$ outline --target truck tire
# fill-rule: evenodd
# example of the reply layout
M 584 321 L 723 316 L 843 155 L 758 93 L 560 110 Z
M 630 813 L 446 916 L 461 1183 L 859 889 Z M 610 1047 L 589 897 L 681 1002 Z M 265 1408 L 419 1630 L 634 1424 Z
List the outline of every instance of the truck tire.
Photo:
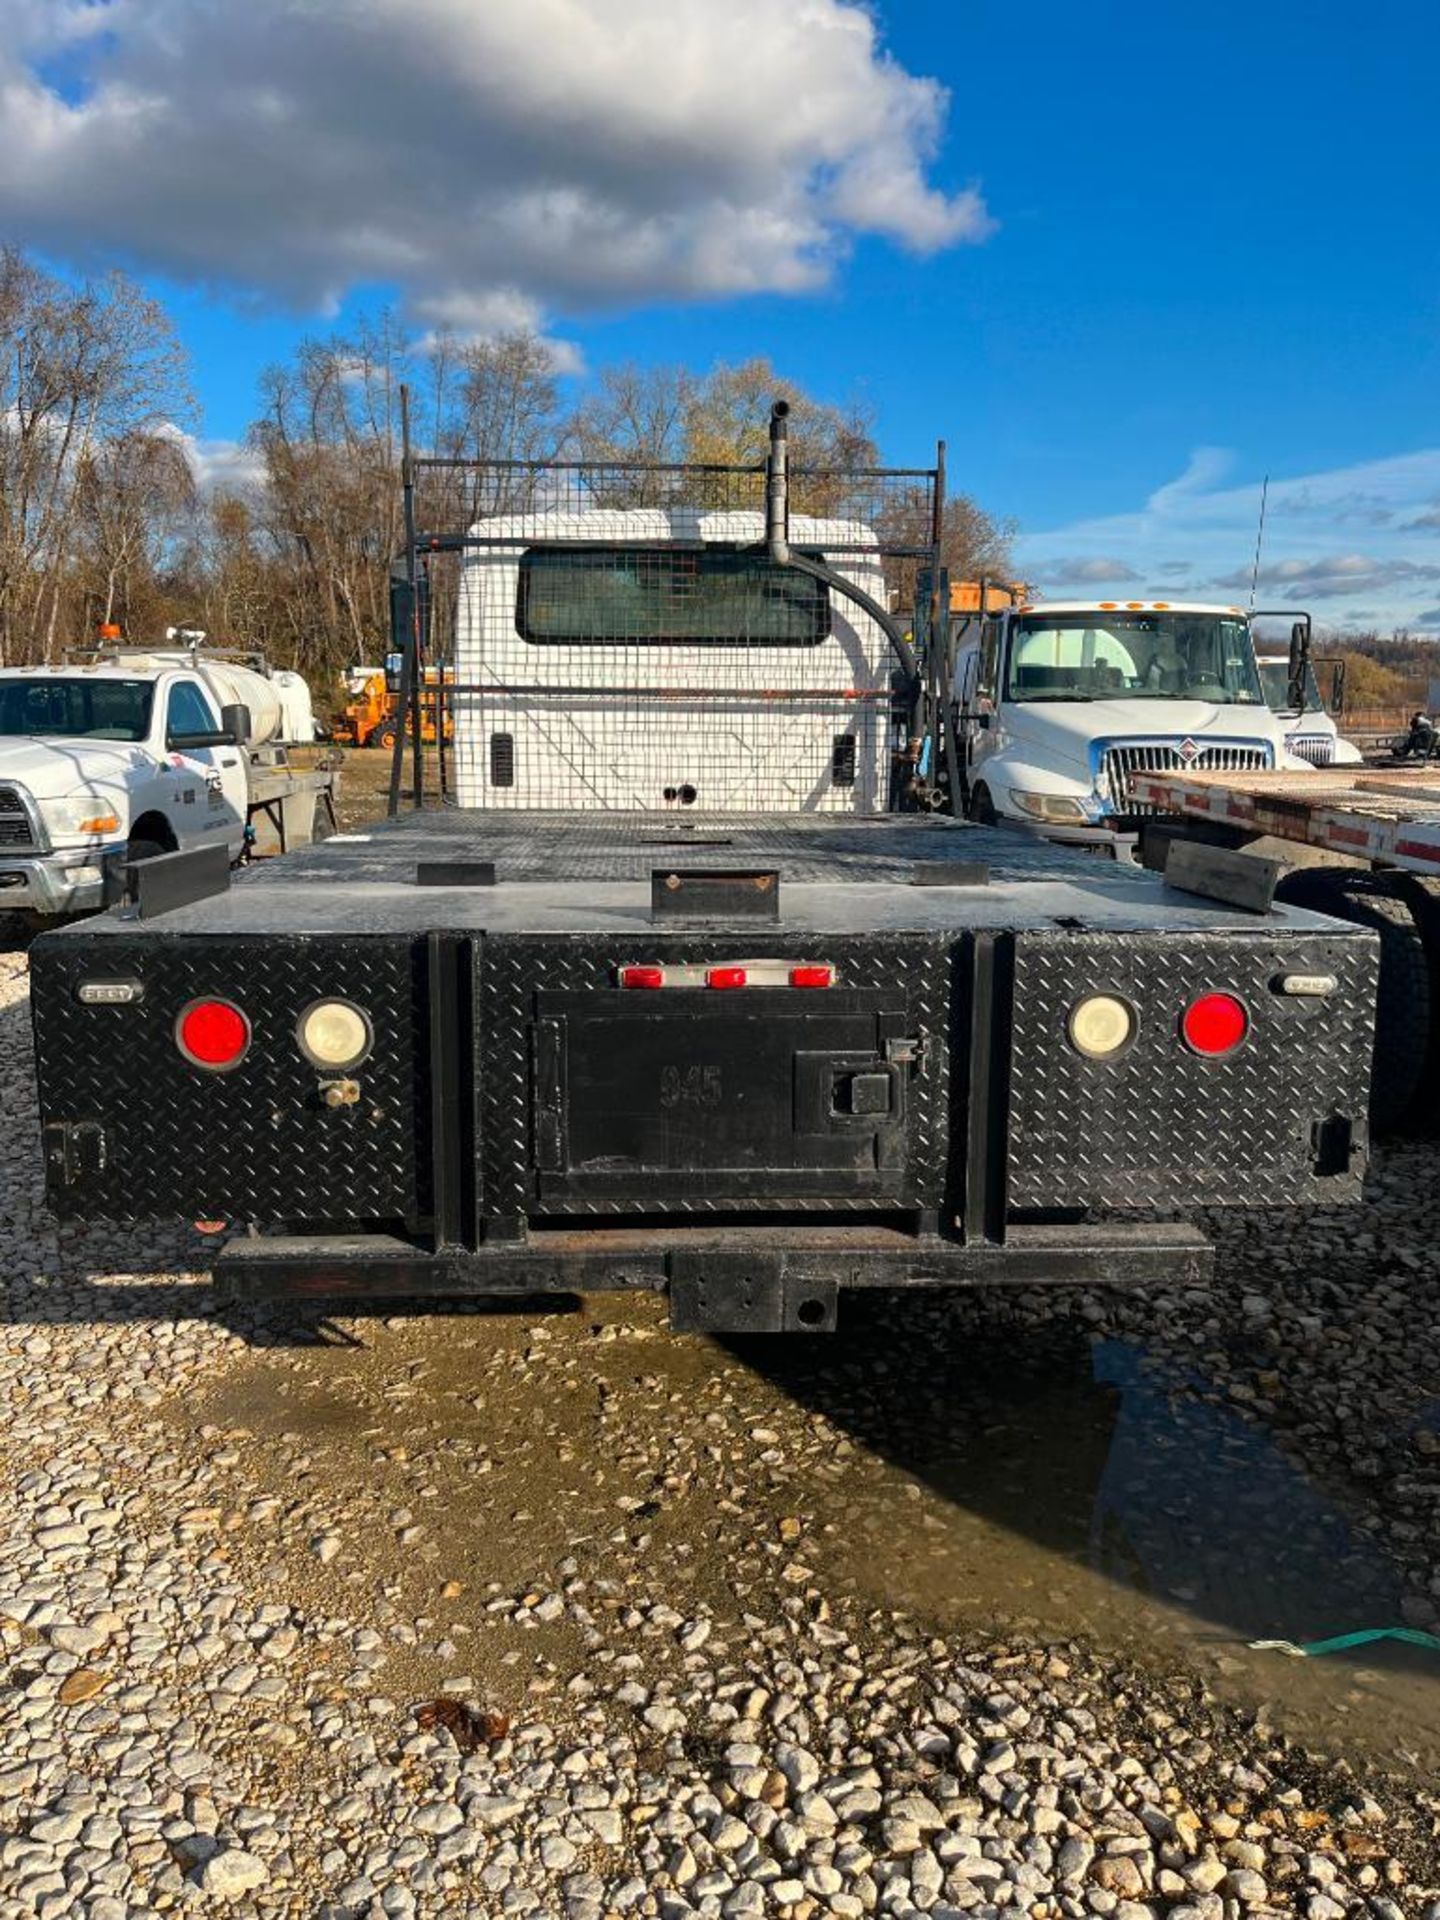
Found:
M 393 722 L 386 722 L 371 735 L 371 745 L 392 753 L 398 737 L 397 728 Z
M 165 854 L 171 850 L 159 842 L 142 836 L 135 836 L 128 841 L 126 851 L 126 865 L 136 864 Z M 124 904 L 133 905 L 135 901 L 127 881 L 124 894 Z
M 991 827 L 998 823 L 998 817 L 987 786 L 982 782 L 974 786 L 971 793 L 968 811 L 969 817 L 973 822 Z
M 1320 868 L 1292 872 L 1281 881 L 1276 894 L 1282 901 L 1374 930 L 1380 938 L 1380 963 L 1370 1115 L 1371 1128 L 1376 1135 L 1413 1130 L 1421 1123 L 1430 1056 L 1437 1034 L 1434 990 L 1424 937 L 1408 898 L 1386 877 L 1356 870 Z

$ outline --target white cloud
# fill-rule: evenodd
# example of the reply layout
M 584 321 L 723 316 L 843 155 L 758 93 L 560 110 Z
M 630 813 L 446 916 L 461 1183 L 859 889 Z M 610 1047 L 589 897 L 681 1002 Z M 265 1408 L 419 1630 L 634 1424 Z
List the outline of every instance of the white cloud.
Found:
M 586 371 L 583 351 L 577 343 L 545 333 L 545 317 L 540 304 L 511 287 L 480 294 L 456 291 L 422 295 L 412 303 L 418 320 L 429 323 L 414 343 L 416 352 L 427 353 L 438 345 L 443 334 L 463 344 L 490 341 L 507 334 L 529 332 L 540 336 L 548 352 L 551 368 L 557 375 L 578 375 Z
M 1436 582 L 1440 580 L 1440 449 L 1429 449 L 1339 469 L 1270 481 L 1258 591 L 1260 602 L 1305 603 L 1326 624 L 1435 629 Z M 1164 585 L 1159 596 L 1248 601 L 1262 485 L 1224 486 L 1234 460 L 1221 449 L 1199 449 L 1178 479 L 1162 485 L 1132 512 L 1081 521 L 1025 536 L 1017 545 L 1021 571 L 1046 592 L 1083 579 L 1100 591 L 1150 579 Z
M 263 485 L 265 480 L 264 463 L 259 454 L 245 442 L 222 438 L 200 438 L 173 423 L 167 423 L 159 430 L 180 445 L 202 492 L 248 492 Z
M 0 232 L 76 260 L 125 256 L 189 282 L 254 289 L 323 308 L 359 284 L 399 283 L 419 324 L 434 327 L 468 309 L 522 319 L 600 305 L 805 289 L 823 283 L 855 234 L 874 233 L 921 253 L 986 236 L 991 224 L 977 192 L 943 193 L 928 178 L 948 110 L 944 90 L 887 57 L 868 10 L 849 0 L 304 0 L 93 0 L 10 0 L 0 62 Z M 65 90 L 46 85 L 42 62 L 65 53 Z
M 1051 585 L 1070 584 L 1109 583 L 1119 581 L 1132 581 L 1138 577 L 1123 559 L 1112 555 L 1058 556 L 1046 563 L 1047 580 Z

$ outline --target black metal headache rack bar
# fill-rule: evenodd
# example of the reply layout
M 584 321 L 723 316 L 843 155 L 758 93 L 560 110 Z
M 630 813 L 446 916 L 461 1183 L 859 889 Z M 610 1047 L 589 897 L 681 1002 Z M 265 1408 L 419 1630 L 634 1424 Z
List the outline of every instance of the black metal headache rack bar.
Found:
M 933 469 L 790 464 L 787 404 L 773 407 L 766 459 L 749 464 L 657 462 L 627 459 L 497 460 L 413 453 L 405 397 L 403 477 L 406 546 L 390 571 L 393 650 L 400 654 L 400 724 L 391 770 L 390 813 L 399 812 L 407 738 L 411 752 L 413 805 L 427 804 L 426 748 L 434 747 L 438 799 L 448 803 L 454 787 L 446 741 L 466 698 L 504 692 L 552 713 L 560 701 L 588 711 L 633 708 L 771 703 L 790 710 L 890 706 L 916 764 L 928 724 L 934 673 L 914 634 L 939 631 L 938 552 L 944 494 L 944 445 Z M 834 650 L 817 652 L 835 630 L 836 611 L 873 623 L 888 644 L 889 671 L 881 677 L 834 671 Z M 792 663 L 809 647 L 825 670 L 798 679 Z M 474 582 L 488 570 L 493 581 L 483 602 Z

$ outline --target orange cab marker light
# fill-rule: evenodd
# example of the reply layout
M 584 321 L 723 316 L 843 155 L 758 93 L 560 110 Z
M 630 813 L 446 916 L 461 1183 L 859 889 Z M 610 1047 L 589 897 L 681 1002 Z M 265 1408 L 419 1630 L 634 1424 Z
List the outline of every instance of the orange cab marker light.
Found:
M 1098 605 L 1101 610 L 1114 610 L 1118 607 L 1119 603 L 1111 601 L 1099 602 Z
M 790 985 L 795 988 L 830 988 L 834 982 L 834 968 L 829 965 L 801 965 L 790 968 L 789 979 Z
M 746 987 L 748 980 L 747 970 L 743 967 L 735 966 L 708 968 L 706 976 L 706 985 L 713 989 L 733 989 Z
M 654 989 L 663 987 L 665 979 L 663 967 L 651 965 L 629 965 L 621 968 L 619 974 L 620 985 L 625 988 L 638 989 Z

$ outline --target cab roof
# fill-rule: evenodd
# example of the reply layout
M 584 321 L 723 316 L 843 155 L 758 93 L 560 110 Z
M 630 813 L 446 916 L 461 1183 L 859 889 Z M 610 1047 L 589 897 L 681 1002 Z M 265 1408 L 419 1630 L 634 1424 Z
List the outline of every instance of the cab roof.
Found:
M 107 664 L 83 665 L 79 663 L 0 668 L 0 680 L 44 681 L 50 679 L 76 679 L 130 681 L 154 679 L 162 672 L 187 670 L 179 661 L 135 660 L 129 665 Z
M 1091 612 L 1101 613 L 1169 612 L 1246 618 L 1245 610 L 1237 606 L 1214 603 L 1195 603 L 1166 600 L 1072 600 L 1037 600 L 1022 602 L 1013 610 L 1027 614 Z

